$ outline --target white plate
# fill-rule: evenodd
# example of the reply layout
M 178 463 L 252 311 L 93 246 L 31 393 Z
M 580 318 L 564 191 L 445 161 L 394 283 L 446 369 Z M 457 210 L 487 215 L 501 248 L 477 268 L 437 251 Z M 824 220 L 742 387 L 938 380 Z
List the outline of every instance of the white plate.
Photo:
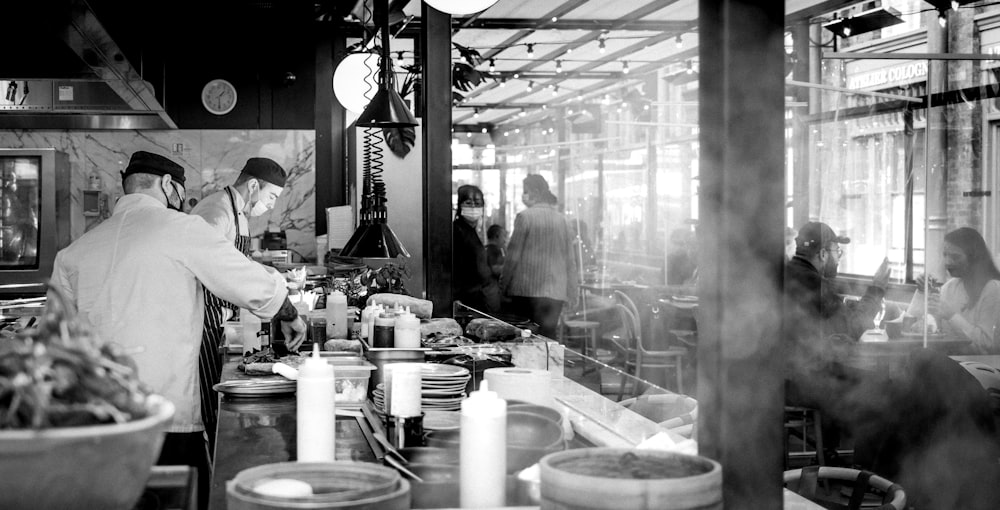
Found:
M 433 410 L 424 412 L 423 423 L 424 430 L 456 430 L 460 429 L 461 417 L 459 413 L 451 411 L 444 411 Z
M 453 365 L 424 363 L 422 367 L 422 374 L 423 378 L 440 379 L 454 378 L 459 377 L 468 376 L 470 372 L 466 368 Z
M 251 397 L 272 395 L 294 393 L 296 389 L 296 382 L 282 378 L 276 379 L 261 379 L 233 380 L 220 383 L 213 386 L 216 391 L 232 397 Z

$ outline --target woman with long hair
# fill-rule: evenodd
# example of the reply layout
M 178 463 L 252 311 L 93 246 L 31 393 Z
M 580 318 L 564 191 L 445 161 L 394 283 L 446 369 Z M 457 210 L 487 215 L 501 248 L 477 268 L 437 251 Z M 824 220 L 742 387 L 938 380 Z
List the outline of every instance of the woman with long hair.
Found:
M 480 188 L 473 185 L 463 185 L 458 188 L 456 216 L 453 223 L 453 268 L 452 289 L 454 299 L 479 311 L 496 314 L 500 309 L 500 294 L 497 282 L 493 277 L 487 258 L 486 250 L 479 235 L 478 228 L 484 220 L 484 196 Z
M 972 349 L 978 353 L 1000 353 L 1000 346 L 994 336 L 997 319 L 1000 315 L 1000 273 L 982 236 L 974 228 L 962 227 L 946 234 L 944 240 L 943 256 L 946 268 L 951 278 L 942 285 L 939 292 L 931 292 L 927 297 L 927 308 L 940 324 L 956 334 L 972 341 Z M 919 279 L 916 300 L 923 299 L 923 281 Z M 930 287 L 935 287 L 936 283 L 931 278 Z

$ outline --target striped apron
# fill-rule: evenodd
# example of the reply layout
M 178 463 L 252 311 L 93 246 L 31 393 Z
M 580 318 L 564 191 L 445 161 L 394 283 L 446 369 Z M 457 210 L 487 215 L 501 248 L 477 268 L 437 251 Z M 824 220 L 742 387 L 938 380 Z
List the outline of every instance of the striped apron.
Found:
M 202 417 L 209 442 L 209 453 L 214 455 L 215 440 L 218 409 L 218 397 L 212 387 L 219 382 L 223 363 L 222 350 L 224 343 L 224 310 L 228 308 L 233 312 L 230 317 L 238 316 L 239 307 L 216 296 L 204 288 L 205 310 L 203 332 L 199 361 L 199 373 L 201 384 L 201 403 Z M 250 253 L 250 236 L 241 234 L 239 226 L 239 215 L 232 189 L 228 187 L 224 189 L 229 195 L 236 227 L 235 247 L 249 257 Z

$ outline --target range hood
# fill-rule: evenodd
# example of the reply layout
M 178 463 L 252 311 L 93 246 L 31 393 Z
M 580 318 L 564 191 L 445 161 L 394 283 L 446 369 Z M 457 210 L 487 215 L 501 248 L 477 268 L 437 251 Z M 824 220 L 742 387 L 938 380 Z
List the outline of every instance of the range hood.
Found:
M 176 129 L 176 124 L 170 119 L 157 99 L 150 83 L 146 82 L 129 62 L 84 0 L 69 0 L 69 7 L 64 25 L 54 30 L 60 40 L 82 63 L 81 68 L 87 71 L 68 77 L 0 76 L 0 129 Z M 44 60 L 45 54 L 36 57 Z

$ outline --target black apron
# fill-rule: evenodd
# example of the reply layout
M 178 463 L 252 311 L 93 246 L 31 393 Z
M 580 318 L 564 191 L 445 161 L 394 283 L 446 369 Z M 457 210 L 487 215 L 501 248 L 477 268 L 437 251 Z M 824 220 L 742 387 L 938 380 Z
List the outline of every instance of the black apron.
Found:
M 216 296 L 204 288 L 204 298 L 205 308 L 203 334 L 199 359 L 199 368 L 202 418 L 209 441 L 209 452 L 214 455 L 215 439 L 218 409 L 218 396 L 211 387 L 219 382 L 223 363 L 222 350 L 224 343 L 224 309 L 232 310 L 231 317 L 238 317 L 239 307 Z M 250 257 L 250 236 L 241 234 L 239 226 L 239 214 L 232 189 L 228 187 L 224 189 L 229 196 L 236 227 L 235 247 L 245 255 Z

